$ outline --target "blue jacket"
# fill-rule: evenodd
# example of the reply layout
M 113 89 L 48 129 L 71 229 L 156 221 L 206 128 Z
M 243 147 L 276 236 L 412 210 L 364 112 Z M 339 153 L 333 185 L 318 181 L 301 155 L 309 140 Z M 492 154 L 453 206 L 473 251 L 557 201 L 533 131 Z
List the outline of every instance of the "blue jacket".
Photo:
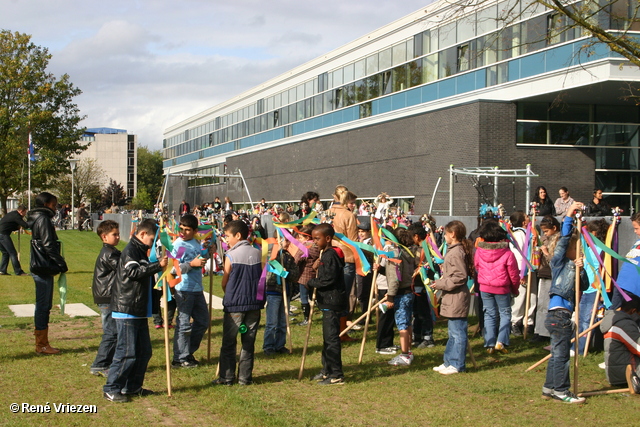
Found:
M 550 296 L 557 295 L 568 301 L 571 305 L 571 310 L 575 305 L 575 264 L 565 256 L 570 242 L 573 229 L 573 218 L 568 216 L 564 218 L 562 226 L 562 236 L 559 238 L 550 262 L 550 266 L 552 271 L 552 282 L 549 294 Z M 585 290 L 588 286 L 588 278 L 583 268 L 580 274 L 580 290 Z
M 231 261 L 232 267 L 227 284 L 223 301 L 224 311 L 229 313 L 238 312 L 243 312 L 263 309 L 265 302 L 265 289 L 258 290 L 258 286 L 262 272 L 261 261 L 261 254 L 259 250 L 253 247 L 246 240 L 239 242 L 226 252 L 226 256 Z

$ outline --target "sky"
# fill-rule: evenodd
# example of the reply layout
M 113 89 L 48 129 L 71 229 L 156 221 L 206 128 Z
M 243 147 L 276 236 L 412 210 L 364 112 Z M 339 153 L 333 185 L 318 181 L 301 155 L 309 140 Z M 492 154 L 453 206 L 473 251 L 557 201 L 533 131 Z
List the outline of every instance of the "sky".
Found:
M 35 44 L 47 48 L 52 56 L 48 69 L 57 76 L 67 73 L 71 81 L 83 92 L 75 100 L 85 118 L 81 126 L 121 128 L 138 135 L 138 145 L 160 150 L 164 129 L 229 99 L 257 85 L 426 6 L 432 0 L 325 0 L 321 2 L 285 0 L 107 0 L 0 0 L 0 29 L 29 34 Z

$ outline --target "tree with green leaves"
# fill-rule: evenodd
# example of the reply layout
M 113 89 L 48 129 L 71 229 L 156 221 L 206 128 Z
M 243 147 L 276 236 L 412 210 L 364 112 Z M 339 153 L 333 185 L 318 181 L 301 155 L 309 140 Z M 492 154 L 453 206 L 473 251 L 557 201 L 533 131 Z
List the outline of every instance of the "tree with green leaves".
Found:
M 58 78 L 46 71 L 51 56 L 46 48 L 33 44 L 29 35 L 3 30 L 0 33 L 0 208 L 6 213 L 7 199 L 14 194 L 25 191 L 28 187 L 27 169 L 29 164 L 27 154 L 29 137 L 31 133 L 37 159 L 31 166 L 32 190 L 46 188 L 61 174 L 70 173 L 70 166 L 66 159 L 83 151 L 86 147 L 78 142 L 84 130 L 78 125 L 83 118 L 73 99 L 82 92 L 72 84 L 68 75 L 64 74 Z
M 92 158 L 83 158 L 77 163 L 76 168 L 73 174 L 64 175 L 56 180 L 55 185 L 59 203 L 71 203 L 71 191 L 73 186 L 74 194 L 74 200 L 77 206 L 82 202 L 90 203 L 92 208 L 97 207 L 101 200 L 102 190 L 100 183 L 104 182 L 106 177 L 104 169 L 99 165 L 97 160 Z M 74 181 L 72 187 L 72 176 Z
M 140 146 L 137 151 L 137 195 L 143 188 L 146 192 L 146 197 L 154 201 L 149 207 L 143 209 L 151 209 L 162 187 L 163 181 L 163 168 L 162 164 L 163 160 L 162 154 L 160 150 L 151 150 L 145 146 Z
M 103 192 L 102 197 L 101 206 L 105 208 L 111 207 L 114 204 L 118 206 L 124 206 L 127 202 L 127 196 L 125 191 L 122 185 L 112 179 L 111 178 L 109 184 Z

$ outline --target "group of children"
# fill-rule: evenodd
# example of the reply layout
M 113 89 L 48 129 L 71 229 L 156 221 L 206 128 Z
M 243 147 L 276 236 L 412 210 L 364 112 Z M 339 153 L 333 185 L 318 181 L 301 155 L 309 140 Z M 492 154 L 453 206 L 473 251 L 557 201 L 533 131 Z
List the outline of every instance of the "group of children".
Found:
M 487 221 L 478 231 L 480 237 L 474 246 L 462 221 L 451 221 L 442 230 L 448 248 L 439 271 L 427 269 L 427 278 L 419 270 L 427 264 L 422 243 L 428 235 L 425 226 L 419 223 L 391 230 L 397 242 L 387 239 L 383 252 L 393 256 L 379 256 L 373 264 L 379 300 L 386 299 L 380 316 L 376 346 L 378 354 L 396 354 L 393 344 L 393 326 L 399 330 L 400 353 L 388 362 L 392 365 L 410 365 L 413 359 L 411 345 L 433 346 L 429 293 L 439 292 L 439 316 L 448 319 L 448 338 L 442 364 L 432 369 L 443 375 L 458 374 L 466 369 L 468 316 L 470 303 L 469 283 L 476 278 L 483 304 L 485 346 L 488 352 L 508 352 L 511 315 L 511 295 L 518 295 L 521 282 L 516 258 L 510 250 L 505 232 L 496 221 Z M 305 326 L 309 320 L 310 299 L 314 295 L 323 320 L 322 371 L 312 378 L 323 385 L 344 384 L 341 351 L 341 322 L 349 308 L 345 249 L 334 245 L 335 229 L 330 223 L 312 224 L 296 230 L 295 236 L 309 250 L 306 256 L 299 250 L 292 255 L 284 238 L 277 258 L 288 274 L 269 273 L 264 281 L 261 252 L 249 243 L 250 229 L 244 221 L 234 220 L 226 223 L 223 231 L 228 248 L 225 254 L 222 280 L 224 316 L 218 376 L 213 385 L 252 384 L 255 344 L 262 309 L 267 305 L 263 350 L 265 354 L 287 353 L 284 288 L 290 296 L 294 287 L 299 286 Z M 151 351 L 147 320 L 154 308 L 151 294 L 155 275 L 167 266 L 167 257 L 148 256 L 158 231 L 155 220 L 144 220 L 121 255 L 115 247 L 119 240 L 117 222 L 105 221 L 97 228 L 104 245 L 97 260 L 94 275 L 94 298 L 102 312 L 104 335 L 90 373 L 108 377 L 103 390 L 105 399 L 115 402 L 127 402 L 130 394 L 144 396 L 154 393 L 142 387 Z M 544 324 L 551 337 L 551 357 L 542 396 L 570 403 L 585 401 L 569 392 L 568 360 L 572 330 L 571 315 L 576 305 L 574 288 L 576 269 L 582 268 L 582 260 L 575 252 L 577 237 L 573 230 L 574 214 L 583 207 L 577 202 L 570 207 L 549 256 L 551 274 L 548 310 Z M 182 279 L 172 292 L 178 311 L 174 341 L 173 366 L 187 368 L 199 365 L 194 356 L 210 320 L 202 289 L 202 269 L 207 257 L 196 240 L 198 221 L 192 214 L 180 218 L 180 238 L 174 242 L 172 256 L 177 259 Z M 604 317 L 617 327 L 617 336 L 607 331 L 607 376 L 613 384 L 620 380 L 619 366 L 624 366 L 625 348 L 640 362 L 640 330 L 637 326 L 638 297 L 630 293 L 629 300 L 624 299 L 621 311 Z M 370 239 L 370 224 L 360 224 L 360 241 Z M 635 348 L 613 344 L 622 334 L 628 342 L 635 342 Z M 236 372 L 236 345 L 239 331 L 242 348 Z M 634 370 L 622 376 L 633 384 L 639 384 Z M 631 219 L 640 238 L 640 215 Z M 581 280 L 584 289 L 588 286 L 587 280 Z

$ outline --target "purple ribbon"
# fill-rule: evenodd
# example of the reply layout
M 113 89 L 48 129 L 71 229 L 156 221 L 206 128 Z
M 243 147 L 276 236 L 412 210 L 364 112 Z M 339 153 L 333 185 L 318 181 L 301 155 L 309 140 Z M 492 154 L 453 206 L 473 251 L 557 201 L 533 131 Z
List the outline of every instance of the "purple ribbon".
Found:
M 261 274 L 258 284 L 256 297 L 257 301 L 264 301 L 267 278 L 268 263 L 265 263 L 265 265 Z
M 593 252 L 596 258 L 607 274 L 611 278 L 612 282 L 616 287 L 626 301 L 630 301 L 631 298 L 623 291 L 617 283 L 615 279 L 614 279 L 606 268 L 600 255 L 591 237 L 591 234 L 588 232 L 586 227 L 582 227 L 582 233 L 587 243 Z

